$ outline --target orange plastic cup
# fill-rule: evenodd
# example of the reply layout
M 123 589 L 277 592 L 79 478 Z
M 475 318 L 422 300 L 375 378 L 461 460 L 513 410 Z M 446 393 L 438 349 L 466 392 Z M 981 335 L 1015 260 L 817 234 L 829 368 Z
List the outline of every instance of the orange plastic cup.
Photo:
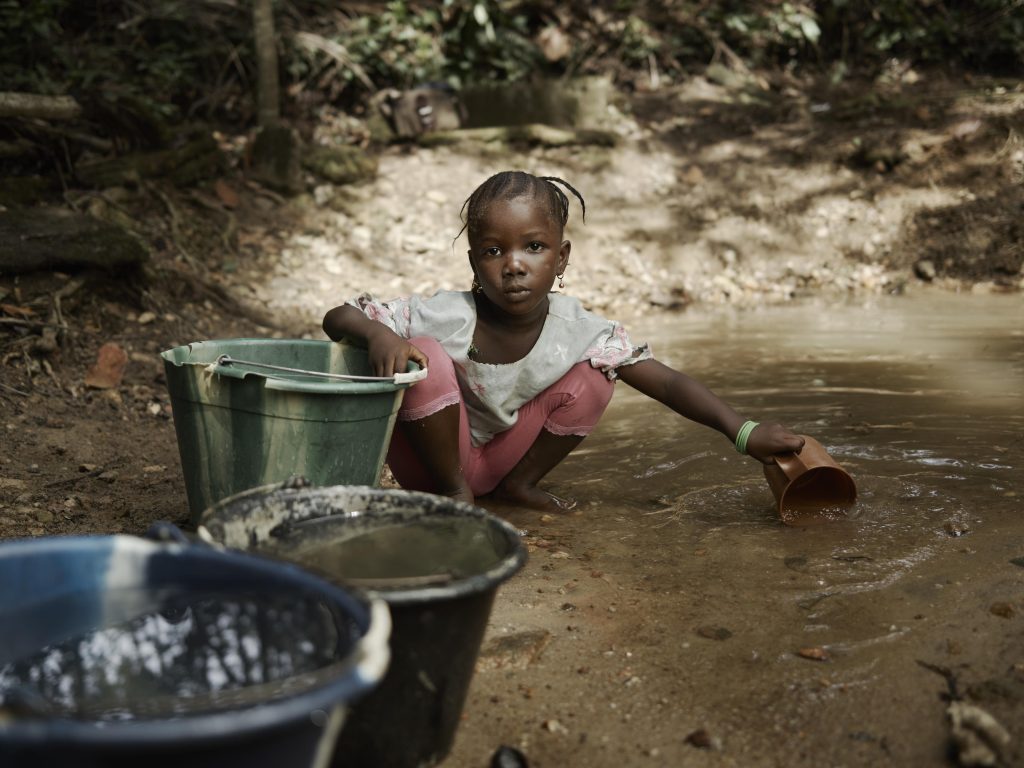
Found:
M 816 439 L 802 434 L 806 444 L 800 452 L 775 455 L 775 464 L 764 466 L 764 474 L 777 503 L 778 511 L 783 522 L 790 525 L 798 525 L 846 515 L 847 508 L 856 500 L 857 493 L 856 486 L 850 474 L 837 463 Z

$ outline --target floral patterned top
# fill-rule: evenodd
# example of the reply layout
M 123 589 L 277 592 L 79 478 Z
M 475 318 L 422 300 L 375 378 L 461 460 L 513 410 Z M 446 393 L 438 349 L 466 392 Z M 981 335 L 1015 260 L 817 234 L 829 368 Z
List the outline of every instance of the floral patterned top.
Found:
M 380 302 L 368 293 L 347 302 L 363 311 L 368 318 L 382 323 L 403 338 L 426 336 L 436 339 L 453 360 L 461 391 L 468 412 L 473 443 L 480 446 L 516 423 L 518 408 L 556 382 L 578 363 L 586 361 L 614 381 L 617 369 L 653 357 L 648 344 L 634 345 L 621 325 L 588 312 L 577 299 L 556 293 L 550 294 L 548 315 L 541 333 L 533 348 L 521 360 L 506 364 L 479 363 L 471 359 L 469 353 L 476 322 L 476 307 L 471 292 L 441 291 L 430 297 L 413 296 Z

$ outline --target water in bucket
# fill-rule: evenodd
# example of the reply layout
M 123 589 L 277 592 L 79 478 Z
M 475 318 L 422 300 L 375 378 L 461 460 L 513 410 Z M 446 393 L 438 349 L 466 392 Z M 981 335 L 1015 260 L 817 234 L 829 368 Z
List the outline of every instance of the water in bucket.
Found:
M 131 589 L 114 591 L 107 595 L 106 615 L 119 618 L 0 665 L 0 706 L 19 710 L 24 714 L 101 721 L 165 718 L 250 705 L 302 693 L 338 675 L 338 668 L 358 638 L 358 630 L 324 599 L 287 592 L 240 593 L 211 591 L 188 593 Z M 32 606 L 18 620 L 32 624 L 35 614 L 51 616 L 53 611 L 74 609 L 49 602 Z M 138 606 L 150 607 L 137 614 Z
M 440 584 L 486 572 L 500 564 L 508 548 L 507 540 L 475 518 L 453 517 L 425 517 L 367 529 L 355 527 L 349 519 L 328 517 L 305 522 L 281 531 L 270 550 L 338 582 L 382 589 Z M 301 526 L 302 536 L 297 535 Z

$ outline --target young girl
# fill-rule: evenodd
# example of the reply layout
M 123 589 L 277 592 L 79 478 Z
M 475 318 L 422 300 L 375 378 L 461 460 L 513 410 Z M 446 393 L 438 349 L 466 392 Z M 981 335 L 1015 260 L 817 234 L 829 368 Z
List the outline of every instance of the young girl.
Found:
M 733 441 L 738 451 L 772 464 L 773 454 L 801 450 L 804 441 L 780 425 L 749 422 L 697 381 L 657 361 L 646 344 L 635 345 L 620 325 L 587 312 L 578 300 L 551 291 L 556 277 L 561 282 L 569 262 L 571 243 L 562 239 L 570 202 L 561 185 L 578 199 L 585 217 L 585 200 L 571 185 L 559 179 L 509 170 L 491 177 L 475 190 L 463 206 L 473 280 L 470 292 L 443 291 L 427 298 L 417 296 L 380 303 L 367 294 L 327 312 L 322 327 L 331 340 L 349 339 L 366 346 L 375 375 L 388 376 L 405 370 L 410 360 L 428 368 L 428 377 L 406 390 L 388 456 L 389 467 L 402 487 L 446 495 L 470 502 L 480 495 L 540 509 L 569 508 L 574 504 L 538 489 L 538 482 L 592 432 L 610 399 L 617 378 L 687 418 L 717 430 Z

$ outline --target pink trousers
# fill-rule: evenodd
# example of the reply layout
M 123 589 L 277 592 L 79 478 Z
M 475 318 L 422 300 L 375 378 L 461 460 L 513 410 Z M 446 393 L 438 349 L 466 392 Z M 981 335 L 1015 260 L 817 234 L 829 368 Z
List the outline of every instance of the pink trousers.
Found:
M 612 397 L 614 383 L 587 362 L 578 363 L 558 381 L 521 407 L 515 424 L 482 446 L 472 446 L 466 408 L 460 392 L 453 362 L 438 342 L 430 337 L 415 337 L 409 341 L 429 357 L 428 377 L 406 389 L 398 418 L 399 422 L 419 420 L 448 406 L 458 405 L 460 409 L 459 453 L 464 474 L 475 497 L 487 494 L 514 468 L 537 438 L 542 429 L 557 435 L 587 435 L 594 429 Z M 417 459 L 399 425 L 394 431 L 387 458 L 388 463 L 396 479 L 403 488 L 431 492 L 436 490 L 434 483 Z

